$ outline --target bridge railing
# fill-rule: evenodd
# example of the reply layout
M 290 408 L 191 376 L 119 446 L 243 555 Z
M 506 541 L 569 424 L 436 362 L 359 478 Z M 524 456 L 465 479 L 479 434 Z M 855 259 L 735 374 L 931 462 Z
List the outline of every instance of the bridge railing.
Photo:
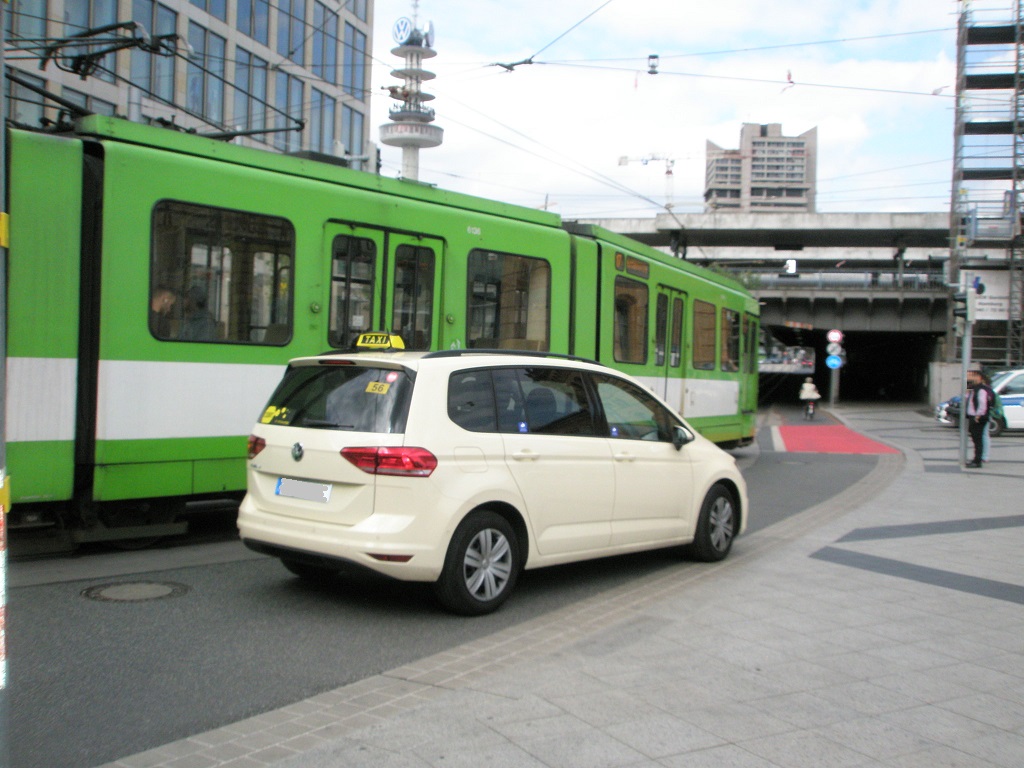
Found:
M 740 277 L 750 290 L 828 290 L 837 292 L 850 291 L 925 291 L 934 292 L 948 289 L 945 275 L 941 272 L 910 272 L 902 274 L 872 271 L 852 273 L 811 273 L 791 275 L 774 272 L 748 272 Z

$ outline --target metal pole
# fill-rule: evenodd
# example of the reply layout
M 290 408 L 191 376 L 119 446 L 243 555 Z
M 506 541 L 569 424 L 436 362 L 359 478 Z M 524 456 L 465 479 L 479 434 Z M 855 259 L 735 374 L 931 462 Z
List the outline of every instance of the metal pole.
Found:
M 7 88 L 5 55 L 7 22 L 9 3 L 5 2 L 0 5 L 0 199 L 0 767 L 7 768 L 10 764 L 10 754 L 8 732 L 9 699 L 7 690 L 6 629 L 7 582 L 7 540 L 6 519 L 10 504 L 10 487 L 6 466 L 6 379 L 7 349 L 6 340 L 7 270 L 7 255 L 9 227 L 7 205 L 6 166 L 6 123 L 7 107 L 6 92 Z
M 829 398 L 830 408 L 834 408 L 838 397 L 839 389 L 839 368 L 832 368 L 830 372 Z
M 972 355 L 972 332 L 973 322 L 968 322 L 965 317 L 964 328 L 964 334 L 962 344 L 961 389 L 961 396 L 959 416 L 960 450 L 960 462 L 962 466 L 967 464 L 967 421 L 966 417 L 967 405 L 967 375 Z

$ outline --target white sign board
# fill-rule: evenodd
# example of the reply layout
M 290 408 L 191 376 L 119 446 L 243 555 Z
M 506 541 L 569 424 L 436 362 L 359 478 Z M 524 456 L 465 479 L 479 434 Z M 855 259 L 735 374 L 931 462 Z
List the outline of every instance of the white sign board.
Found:
M 962 290 L 974 284 L 975 278 L 979 278 L 985 289 L 983 294 L 977 296 L 975 321 L 990 320 L 1007 321 L 1009 317 L 1009 275 L 1008 271 L 984 270 L 969 270 L 965 269 L 960 271 Z

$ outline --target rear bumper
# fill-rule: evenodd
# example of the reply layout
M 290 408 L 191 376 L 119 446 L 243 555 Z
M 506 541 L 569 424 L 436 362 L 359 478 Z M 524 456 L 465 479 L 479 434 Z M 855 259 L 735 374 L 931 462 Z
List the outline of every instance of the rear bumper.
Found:
M 365 525 L 347 526 L 302 520 L 264 512 L 255 505 L 250 496 L 246 496 L 239 509 L 238 528 L 243 543 L 252 550 L 280 558 L 292 558 L 312 564 L 340 568 L 352 564 L 403 581 L 434 582 L 440 576 L 451 532 L 439 520 L 431 527 L 421 516 L 410 516 L 408 525 L 384 531 L 381 526 Z M 411 556 L 407 562 L 398 562 L 380 559 L 380 557 Z

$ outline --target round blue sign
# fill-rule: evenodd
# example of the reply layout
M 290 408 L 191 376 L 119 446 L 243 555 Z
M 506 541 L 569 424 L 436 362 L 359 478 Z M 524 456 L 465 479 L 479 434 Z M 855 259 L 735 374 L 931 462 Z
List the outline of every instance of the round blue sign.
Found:
M 837 369 L 843 366 L 843 362 L 842 358 L 838 355 L 830 355 L 826 357 L 825 363 L 828 368 L 833 369 Z

